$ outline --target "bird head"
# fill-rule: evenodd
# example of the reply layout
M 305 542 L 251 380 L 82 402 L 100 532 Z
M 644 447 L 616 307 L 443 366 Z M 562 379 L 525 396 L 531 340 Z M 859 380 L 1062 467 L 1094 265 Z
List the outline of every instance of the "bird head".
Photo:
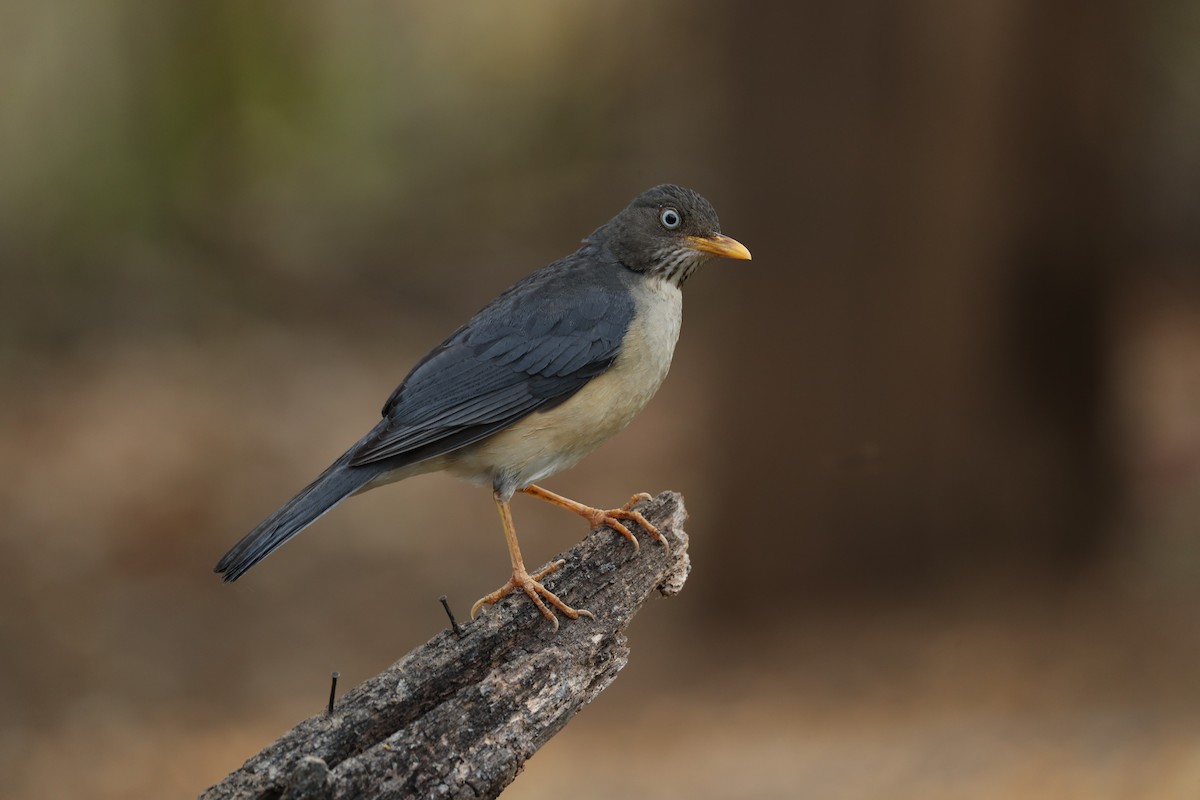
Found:
M 670 184 L 663 184 L 645 191 L 608 223 L 585 240 L 606 247 L 628 269 L 665 280 L 680 286 L 699 265 L 717 256 L 749 261 L 752 255 L 745 246 L 732 238 L 721 234 L 718 217 L 711 204 L 703 197 L 690 189 Z

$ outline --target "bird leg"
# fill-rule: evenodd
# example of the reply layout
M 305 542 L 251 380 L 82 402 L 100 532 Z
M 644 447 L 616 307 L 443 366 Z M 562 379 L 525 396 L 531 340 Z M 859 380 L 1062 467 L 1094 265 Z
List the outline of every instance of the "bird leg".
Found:
M 594 529 L 605 525 L 623 536 L 633 544 L 636 552 L 641 546 L 634 535 L 620 520 L 630 520 L 637 523 L 648 535 L 670 549 L 669 541 L 639 512 L 631 510 L 637 502 L 652 499 L 650 495 L 643 493 L 636 494 L 620 509 L 603 510 L 587 506 L 544 489 L 532 484 L 520 491 L 582 516 Z
M 548 606 L 546 602 L 571 619 L 577 619 L 581 616 L 594 617 L 588 610 L 571 608 L 540 583 L 540 579 L 562 566 L 565 562 L 561 560 L 552 563 L 532 575 L 526 570 L 517 540 L 509 503 L 496 492 L 494 498 L 499 510 L 512 565 L 512 576 L 502 587 L 475 602 L 470 611 L 473 619 L 483 605 L 492 605 L 519 588 L 529 597 L 541 612 L 553 625 L 556 631 L 559 626 L 558 619 Z

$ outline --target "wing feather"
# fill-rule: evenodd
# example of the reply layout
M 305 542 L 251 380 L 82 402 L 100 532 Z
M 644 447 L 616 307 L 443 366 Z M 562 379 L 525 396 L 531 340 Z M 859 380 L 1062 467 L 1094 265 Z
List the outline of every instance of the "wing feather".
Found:
M 500 296 L 417 365 L 385 405 L 384 415 L 390 422 L 357 446 L 349 463 L 355 467 L 391 458 L 400 466 L 453 451 L 485 437 L 538 410 L 556 405 L 575 393 L 592 378 L 608 369 L 616 358 L 635 311 L 622 268 L 598 269 L 579 262 L 578 255 L 535 273 Z

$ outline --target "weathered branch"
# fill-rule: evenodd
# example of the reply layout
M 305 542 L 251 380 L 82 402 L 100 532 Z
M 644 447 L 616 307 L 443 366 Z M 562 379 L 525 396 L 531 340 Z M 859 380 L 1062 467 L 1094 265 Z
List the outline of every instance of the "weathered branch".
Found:
M 390 668 L 342 697 L 332 715 L 318 715 L 300 723 L 201 796 L 205 800 L 228 798 L 321 798 L 496 797 L 516 776 L 527 759 L 616 677 L 630 656 L 624 632 L 635 613 L 656 590 L 667 596 L 680 592 L 689 571 L 688 539 L 681 526 L 686 514 L 679 494 L 664 492 L 638 509 L 672 542 L 670 551 L 642 535 L 639 553 L 622 537 L 606 530 L 595 532 L 562 556 L 567 563 L 544 582 L 574 607 L 591 609 L 596 619 L 564 620 L 557 633 L 522 593 L 508 598 L 462 626 L 461 639 L 448 629 L 405 656 Z

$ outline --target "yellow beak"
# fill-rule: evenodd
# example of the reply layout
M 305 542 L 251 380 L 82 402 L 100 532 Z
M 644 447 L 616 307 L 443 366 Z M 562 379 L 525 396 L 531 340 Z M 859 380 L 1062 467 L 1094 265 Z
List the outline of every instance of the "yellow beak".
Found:
M 696 236 L 690 236 L 684 237 L 691 248 L 697 251 L 723 257 L 741 260 L 751 260 L 751 253 L 745 246 L 733 238 L 720 234 L 714 234 L 706 237 Z

